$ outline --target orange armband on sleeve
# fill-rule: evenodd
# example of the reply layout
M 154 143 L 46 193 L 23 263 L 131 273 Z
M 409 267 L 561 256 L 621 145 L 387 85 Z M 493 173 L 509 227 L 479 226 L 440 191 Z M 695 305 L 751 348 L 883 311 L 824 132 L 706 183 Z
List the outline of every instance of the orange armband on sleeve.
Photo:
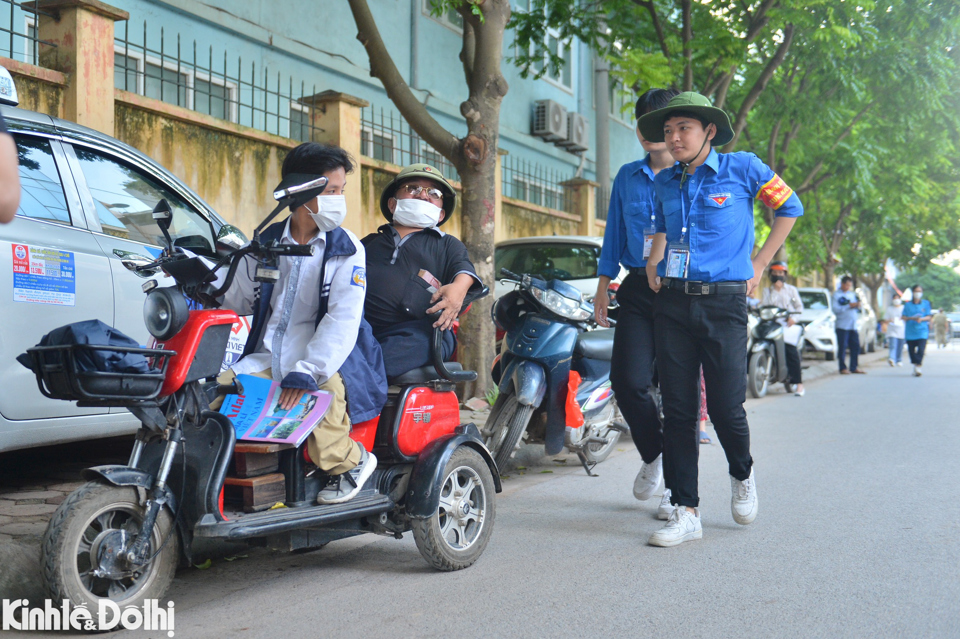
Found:
M 767 206 L 775 210 L 779 208 L 793 194 L 793 190 L 785 183 L 779 175 L 776 174 L 765 184 L 761 187 L 757 197 Z

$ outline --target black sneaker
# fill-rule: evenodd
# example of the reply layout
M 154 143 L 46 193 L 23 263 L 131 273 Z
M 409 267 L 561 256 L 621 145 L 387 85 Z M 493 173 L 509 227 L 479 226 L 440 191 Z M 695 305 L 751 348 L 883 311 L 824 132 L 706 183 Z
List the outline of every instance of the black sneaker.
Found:
M 321 489 L 317 496 L 317 504 L 334 504 L 346 502 L 356 496 L 377 467 L 377 458 L 373 454 L 367 452 L 360 443 L 361 459 L 356 467 L 342 474 L 330 476 L 328 482 L 325 487 Z

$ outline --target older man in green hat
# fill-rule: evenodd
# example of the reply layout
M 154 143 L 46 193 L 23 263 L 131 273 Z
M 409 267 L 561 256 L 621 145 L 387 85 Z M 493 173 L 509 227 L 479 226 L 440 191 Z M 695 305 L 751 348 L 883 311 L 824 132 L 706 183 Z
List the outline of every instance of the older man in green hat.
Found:
M 481 289 L 482 285 L 461 241 L 438 228 L 451 218 L 456 204 L 456 192 L 438 169 L 426 164 L 414 164 L 404 168 L 384 189 L 380 198 L 380 210 L 388 222 L 362 240 L 366 253 L 367 292 L 364 313 L 382 347 L 387 377 L 392 378 L 430 362 L 430 340 L 434 328 L 444 329 L 443 354 L 445 359 L 452 355 L 456 345 L 455 337 L 450 329 L 461 310 L 465 296 L 472 288 Z
M 671 546 L 703 537 L 699 514 L 697 405 L 700 366 L 704 374 L 709 415 L 726 454 L 732 486 L 731 512 L 735 521 L 745 526 L 757 516 L 758 503 L 748 425 L 743 405 L 746 389 L 747 295 L 755 289 L 765 269 L 804 210 L 791 188 L 753 153 L 719 153 L 712 147 L 728 143 L 735 137 L 727 114 L 697 92 L 684 92 L 672 98 L 666 107 L 644 115 L 637 124 L 645 140 L 664 142 L 678 164 L 659 173 L 654 180 L 656 233 L 646 269 L 650 288 L 658 293 L 654 307 L 655 340 L 664 414 L 664 476 L 672 489 L 671 502 L 676 506 L 666 526 L 653 534 L 648 542 L 657 546 Z M 754 257 L 754 204 L 757 199 L 775 211 L 775 220 L 766 242 Z

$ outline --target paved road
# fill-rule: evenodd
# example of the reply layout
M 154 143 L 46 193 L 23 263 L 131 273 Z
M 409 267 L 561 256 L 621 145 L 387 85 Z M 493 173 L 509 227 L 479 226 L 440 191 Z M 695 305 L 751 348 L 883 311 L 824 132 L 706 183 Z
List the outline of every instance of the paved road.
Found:
M 869 367 L 867 376 L 833 376 L 810 383 L 804 399 L 780 394 L 748 403 L 761 504 L 758 520 L 748 528 L 735 525 L 729 511 L 730 488 L 721 447 L 701 446 L 701 487 L 704 539 L 670 549 L 648 547 L 645 540 L 660 524 L 654 518 L 656 500 L 637 502 L 630 492 L 639 457 L 627 442 L 590 479 L 570 461 L 531 469 L 508 480 L 498 501 L 496 532 L 483 558 L 469 570 L 446 574 L 432 572 L 420 558 L 412 539 L 395 540 L 369 536 L 336 542 L 315 553 L 285 556 L 256 550 L 233 562 L 217 561 L 209 570 L 180 570 L 169 595 L 176 604 L 176 636 L 266 638 L 282 636 L 363 637 L 507 637 L 666 636 L 703 637 L 958 637 L 960 614 L 960 484 L 958 480 L 960 351 L 930 352 L 923 379 L 910 378 L 908 368 Z

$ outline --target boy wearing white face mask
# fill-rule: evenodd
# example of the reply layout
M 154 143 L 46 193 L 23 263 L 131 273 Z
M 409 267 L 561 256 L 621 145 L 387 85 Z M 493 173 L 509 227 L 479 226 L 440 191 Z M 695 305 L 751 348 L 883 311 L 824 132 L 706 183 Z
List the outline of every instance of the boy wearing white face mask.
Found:
M 364 248 L 354 234 L 340 227 L 347 213 L 344 195 L 347 174 L 353 170 L 353 162 L 342 148 L 307 142 L 290 151 L 283 164 L 280 190 L 326 177 L 326 186 L 299 194 L 290 208 L 293 213 L 285 220 L 269 226 L 261 235 L 260 240 L 313 246 L 312 256 L 289 256 L 279 259 L 279 279 L 274 283 L 254 281 L 255 259 L 237 270 L 235 281 L 224 297 L 223 307 L 253 316 L 250 335 L 241 359 L 231 368 L 234 374 L 249 374 L 269 378 L 281 383 L 280 408 L 294 408 L 306 391 L 325 390 L 335 395 L 328 410 L 307 441 L 308 456 L 330 479 L 317 496 L 318 503 L 340 503 L 355 497 L 376 468 L 377 458 L 349 437 L 351 425 L 377 417 L 386 399 L 386 381 L 380 349 L 369 325 L 362 319 L 366 285 Z
M 482 287 L 463 243 L 437 228 L 450 219 L 456 203 L 456 192 L 437 169 L 424 163 L 406 167 L 385 187 L 380 199 L 380 211 L 390 223 L 380 227 L 377 233 L 366 236 L 362 242 L 366 249 L 369 286 L 365 306 L 365 315 L 382 347 L 387 376 L 392 378 L 425 365 L 430 361 L 430 341 L 434 327 L 444 330 L 443 350 L 444 360 L 452 355 L 457 344 L 450 328 L 460 312 L 466 294 L 472 289 Z M 440 319 L 431 319 L 428 315 L 440 312 Z

